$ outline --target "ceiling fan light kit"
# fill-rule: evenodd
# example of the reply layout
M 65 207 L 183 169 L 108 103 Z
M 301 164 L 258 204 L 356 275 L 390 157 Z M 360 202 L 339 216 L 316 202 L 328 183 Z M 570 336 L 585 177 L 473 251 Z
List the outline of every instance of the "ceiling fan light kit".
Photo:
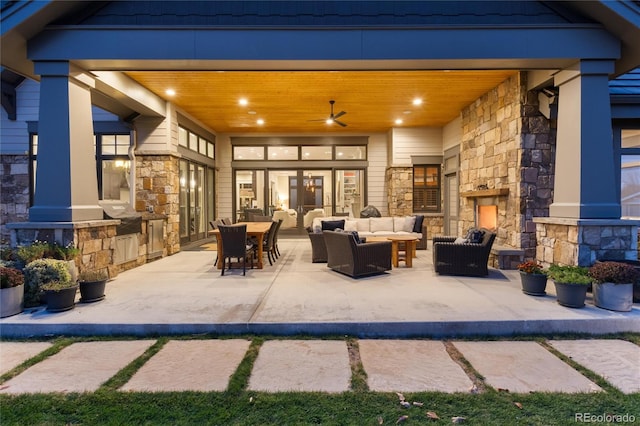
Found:
M 335 102 L 335 100 L 331 100 L 329 101 L 330 105 L 330 114 L 328 118 L 324 119 L 308 120 L 309 121 L 323 121 L 327 124 L 330 124 L 335 123 L 343 127 L 345 127 L 348 125 L 344 123 L 338 120 L 336 120 L 346 114 L 346 113 L 347 112 L 343 111 L 338 112 L 340 113 L 334 114 L 334 109 L 333 109 Z

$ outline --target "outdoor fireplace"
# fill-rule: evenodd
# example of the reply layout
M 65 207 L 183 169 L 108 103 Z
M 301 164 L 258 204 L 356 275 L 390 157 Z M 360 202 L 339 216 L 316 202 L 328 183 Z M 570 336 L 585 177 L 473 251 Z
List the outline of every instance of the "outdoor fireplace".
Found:
M 479 203 L 476 207 L 476 228 L 485 228 L 494 232 L 497 228 L 498 206 L 494 204 L 486 205 L 479 205 Z
M 508 188 L 500 188 L 498 189 L 481 189 L 473 191 L 464 192 L 461 194 L 463 197 L 472 199 L 474 204 L 475 220 L 475 226 L 479 228 L 482 227 L 495 232 L 498 227 L 498 204 L 500 197 L 504 197 L 508 195 Z

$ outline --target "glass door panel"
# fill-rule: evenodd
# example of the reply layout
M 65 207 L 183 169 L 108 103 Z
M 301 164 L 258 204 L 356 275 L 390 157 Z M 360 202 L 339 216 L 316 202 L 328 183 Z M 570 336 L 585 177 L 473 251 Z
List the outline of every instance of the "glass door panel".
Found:
M 190 223 L 188 203 L 188 162 L 182 159 L 179 164 L 179 180 L 180 184 L 179 193 L 179 219 L 180 223 L 179 228 L 180 238 L 182 242 L 188 241 L 189 235 L 189 228 L 188 224 Z
M 335 215 L 354 217 L 359 217 L 360 212 L 363 208 L 363 202 L 364 174 L 364 170 L 337 170 L 335 176 Z
M 245 220 L 245 215 L 246 211 L 256 214 L 264 215 L 269 213 L 265 198 L 265 184 L 264 180 L 265 174 L 263 170 L 235 170 L 235 193 L 236 221 L 240 221 Z

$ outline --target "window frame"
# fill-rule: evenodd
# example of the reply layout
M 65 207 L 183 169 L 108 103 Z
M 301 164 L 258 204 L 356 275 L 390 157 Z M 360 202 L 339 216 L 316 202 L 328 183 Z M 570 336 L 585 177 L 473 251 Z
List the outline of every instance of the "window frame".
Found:
M 442 210 L 442 164 L 414 164 L 412 167 L 412 208 L 414 213 L 440 213 Z M 423 207 L 417 205 L 417 199 L 429 199 L 429 193 L 433 192 L 434 194 L 436 205 L 432 207 L 427 206 Z M 424 186 L 422 187 L 416 186 L 416 169 L 422 169 L 424 178 Z M 436 169 L 435 180 L 433 184 L 429 185 L 427 181 L 427 176 L 433 176 L 433 173 L 428 173 L 428 169 Z M 418 192 L 423 192 L 422 196 L 418 197 Z

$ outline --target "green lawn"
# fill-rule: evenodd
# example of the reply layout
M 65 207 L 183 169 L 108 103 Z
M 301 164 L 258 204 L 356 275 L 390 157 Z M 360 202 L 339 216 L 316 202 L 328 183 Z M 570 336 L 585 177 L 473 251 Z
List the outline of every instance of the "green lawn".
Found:
M 187 392 L 147 393 L 121 392 L 117 390 L 169 339 L 163 336 L 144 354 L 103 385 L 97 392 L 82 394 L 45 394 L 10 396 L 0 395 L 0 425 L 66 425 L 73 424 L 96 425 L 106 424 L 121 425 L 198 425 L 205 424 L 228 425 L 295 425 L 318 424 L 341 425 L 394 425 L 403 416 L 408 416 L 402 424 L 452 424 L 452 417 L 465 417 L 464 425 L 576 425 L 576 413 L 588 413 L 592 416 L 615 415 L 635 416 L 635 422 L 640 424 L 640 394 L 624 395 L 593 373 L 564 359 L 603 388 L 604 392 L 593 394 L 569 394 L 547 393 L 516 394 L 497 391 L 485 385 L 481 377 L 469 365 L 464 369 L 479 385 L 482 392 L 450 394 L 427 392 L 403 394 L 407 401 L 422 403 L 422 406 L 401 407 L 398 395 L 391 393 L 372 392 L 367 389 L 365 372 L 357 359 L 352 359 L 352 390 L 339 394 L 307 393 L 296 392 L 271 394 L 246 390 L 251 368 L 263 341 L 274 337 L 248 337 L 252 339 L 252 345 L 232 378 L 227 392 Z M 0 377 L 0 384 L 37 362 L 57 352 L 67 345 L 88 338 L 55 338 L 53 347 L 6 374 Z M 640 336 L 628 334 L 608 337 L 622 338 L 640 344 Z M 343 338 L 351 348 L 357 348 L 357 339 Z M 589 417 L 591 424 L 605 424 L 596 417 Z M 545 345 L 546 337 L 519 338 L 534 339 Z M 440 419 L 429 419 L 427 412 L 434 412 Z M 459 363 L 464 366 L 467 360 L 461 359 Z

